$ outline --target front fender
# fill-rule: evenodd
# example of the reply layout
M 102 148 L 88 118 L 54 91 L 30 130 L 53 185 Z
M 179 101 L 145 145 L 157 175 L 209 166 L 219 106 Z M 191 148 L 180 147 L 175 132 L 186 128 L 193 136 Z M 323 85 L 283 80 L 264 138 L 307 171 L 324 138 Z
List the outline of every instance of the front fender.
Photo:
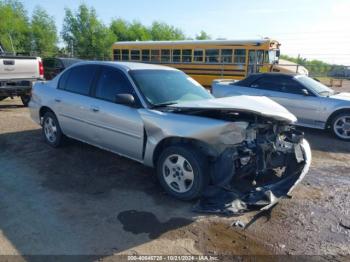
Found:
M 165 139 L 170 137 L 187 139 L 191 139 L 202 142 L 210 147 L 219 154 L 227 147 L 230 145 L 241 143 L 246 137 L 245 131 L 248 125 L 246 122 L 236 122 L 234 123 L 221 120 L 182 114 L 171 113 L 152 110 L 140 109 L 139 111 L 144 124 L 146 135 L 144 161 L 144 165 L 153 166 L 153 155 L 158 144 Z

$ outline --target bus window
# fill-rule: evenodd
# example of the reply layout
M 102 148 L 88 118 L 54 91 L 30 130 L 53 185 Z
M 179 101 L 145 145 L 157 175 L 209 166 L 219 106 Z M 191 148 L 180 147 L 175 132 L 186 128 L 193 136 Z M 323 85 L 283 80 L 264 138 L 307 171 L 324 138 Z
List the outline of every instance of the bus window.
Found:
M 142 50 L 142 61 L 149 61 L 150 59 L 150 50 Z
M 205 52 L 201 49 L 196 49 L 194 50 L 193 61 L 196 62 L 203 62 L 203 56 L 204 58 L 203 54 Z
M 131 60 L 136 61 L 140 61 L 140 50 L 131 50 L 130 52 Z
M 154 62 L 160 62 L 160 51 L 158 50 L 151 50 L 151 61 Z
M 231 49 L 222 49 L 221 52 L 221 63 L 232 63 L 232 58 L 233 50 Z
M 205 62 L 208 63 L 218 63 L 219 61 L 219 49 L 207 49 L 206 51 L 206 55 Z
M 128 61 L 129 59 L 129 50 L 127 49 L 123 49 L 122 52 L 122 61 Z
M 237 64 L 245 64 L 246 56 L 246 50 L 244 49 L 235 49 L 234 52 L 234 63 Z
M 164 49 L 162 50 L 161 51 L 161 61 L 164 62 L 170 62 L 170 50 L 168 49 Z
M 182 62 L 188 63 L 192 62 L 192 50 L 190 49 L 185 49 L 183 50 L 182 51 Z
M 113 56 L 115 61 L 120 61 L 121 59 L 121 55 L 120 54 L 121 50 L 119 49 L 114 49 L 113 52 Z
M 180 49 L 176 49 L 172 51 L 173 60 L 171 61 L 176 62 L 181 62 L 181 51 Z

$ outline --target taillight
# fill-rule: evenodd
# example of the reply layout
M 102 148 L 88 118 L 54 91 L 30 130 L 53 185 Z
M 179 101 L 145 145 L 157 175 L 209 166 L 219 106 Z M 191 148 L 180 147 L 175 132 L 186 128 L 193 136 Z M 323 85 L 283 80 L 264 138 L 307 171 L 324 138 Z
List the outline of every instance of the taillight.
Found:
M 42 61 L 39 60 L 39 72 L 40 78 L 44 79 L 42 78 L 44 78 L 44 69 Z

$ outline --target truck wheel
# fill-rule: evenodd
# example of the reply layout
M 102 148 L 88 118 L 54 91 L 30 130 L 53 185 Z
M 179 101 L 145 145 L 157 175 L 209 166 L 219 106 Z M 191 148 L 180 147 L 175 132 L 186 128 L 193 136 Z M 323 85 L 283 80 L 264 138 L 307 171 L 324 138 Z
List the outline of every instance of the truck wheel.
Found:
M 350 141 L 350 110 L 349 112 L 341 113 L 333 117 L 331 124 L 331 129 L 334 135 L 341 140 Z
M 31 97 L 30 95 L 22 95 L 20 96 L 22 101 L 22 102 L 25 107 L 27 107 L 30 101 Z
M 45 140 L 49 145 L 56 148 L 60 146 L 63 142 L 64 137 L 56 117 L 53 112 L 46 112 L 43 119 L 42 129 L 42 133 Z
M 209 181 L 209 177 L 207 173 L 206 162 L 203 156 L 198 152 L 190 148 L 190 147 L 178 145 L 179 146 L 170 146 L 163 151 L 160 156 L 157 163 L 157 175 L 161 185 L 168 194 L 180 200 L 189 200 L 197 198 L 201 195 L 204 189 L 207 185 Z

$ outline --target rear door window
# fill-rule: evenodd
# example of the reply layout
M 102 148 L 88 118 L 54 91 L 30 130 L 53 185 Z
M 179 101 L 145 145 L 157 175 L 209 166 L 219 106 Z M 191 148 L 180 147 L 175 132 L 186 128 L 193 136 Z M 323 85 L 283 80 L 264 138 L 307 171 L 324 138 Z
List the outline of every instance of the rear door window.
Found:
M 68 71 L 70 71 L 69 76 L 64 87 L 65 90 L 75 93 L 85 95 L 89 95 L 91 86 L 98 67 L 95 65 L 80 65 L 82 66 L 77 66 Z M 62 78 L 61 81 L 63 80 Z
M 67 80 L 70 74 L 71 70 L 68 70 L 64 72 L 60 77 L 58 85 L 58 89 L 66 89 L 66 86 Z
M 102 67 L 102 69 L 96 86 L 95 97 L 101 99 L 109 101 L 114 102 L 117 94 L 132 94 L 135 96 L 133 89 L 129 81 L 122 71 L 109 67 Z

